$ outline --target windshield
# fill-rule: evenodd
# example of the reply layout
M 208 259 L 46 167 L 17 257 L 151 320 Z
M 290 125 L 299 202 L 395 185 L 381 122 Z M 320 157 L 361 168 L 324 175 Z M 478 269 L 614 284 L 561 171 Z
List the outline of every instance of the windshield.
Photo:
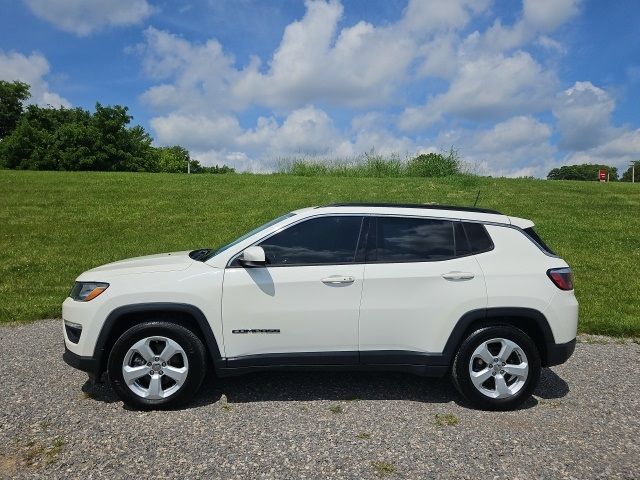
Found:
M 238 238 L 231 242 L 216 249 L 210 250 L 208 254 L 200 258 L 200 261 L 206 261 L 221 253 L 239 243 L 259 232 L 268 228 L 269 227 L 295 215 L 295 213 L 287 213 L 264 224 L 250 231 Z

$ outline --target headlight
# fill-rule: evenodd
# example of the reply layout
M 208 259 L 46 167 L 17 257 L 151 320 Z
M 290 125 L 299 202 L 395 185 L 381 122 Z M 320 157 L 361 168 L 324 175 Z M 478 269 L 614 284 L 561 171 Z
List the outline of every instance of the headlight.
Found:
M 101 294 L 109 287 L 109 283 L 91 282 L 75 282 L 75 283 L 69 295 L 73 300 L 85 302 L 89 301 L 95 298 Z

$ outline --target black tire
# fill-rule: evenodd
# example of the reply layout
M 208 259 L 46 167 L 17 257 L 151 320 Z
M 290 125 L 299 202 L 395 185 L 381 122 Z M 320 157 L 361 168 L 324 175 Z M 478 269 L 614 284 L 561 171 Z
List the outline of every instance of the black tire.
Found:
M 493 325 L 480 328 L 469 334 L 461 344 L 455 357 L 452 368 L 452 375 L 454 384 L 460 393 L 471 403 L 478 408 L 486 410 L 510 410 L 517 407 L 530 398 L 540 379 L 541 363 L 539 351 L 532 339 L 521 330 L 509 325 Z M 507 398 L 492 398 L 480 392 L 472 382 L 469 368 L 473 352 L 484 342 L 496 338 L 503 338 L 515 342 L 522 350 L 526 356 L 529 369 L 527 378 L 518 392 Z
M 119 398 L 130 407 L 143 410 L 175 408 L 191 400 L 200 387 L 206 373 L 206 359 L 205 348 L 200 338 L 187 328 L 167 321 L 151 321 L 133 326 L 122 334 L 115 343 L 109 354 L 107 369 L 111 386 Z M 126 383 L 123 376 L 123 363 L 130 348 L 138 341 L 153 336 L 165 337 L 177 343 L 185 352 L 188 362 L 187 376 L 182 385 L 177 391 L 165 398 L 155 399 L 144 398 L 133 392 Z

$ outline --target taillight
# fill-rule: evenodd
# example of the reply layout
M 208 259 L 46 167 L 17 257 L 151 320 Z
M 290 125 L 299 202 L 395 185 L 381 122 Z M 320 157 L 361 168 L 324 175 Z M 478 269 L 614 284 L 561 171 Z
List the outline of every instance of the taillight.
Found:
M 558 288 L 562 290 L 571 290 L 574 288 L 572 272 L 570 268 L 557 268 L 553 269 L 550 269 L 546 272 L 549 277 Z

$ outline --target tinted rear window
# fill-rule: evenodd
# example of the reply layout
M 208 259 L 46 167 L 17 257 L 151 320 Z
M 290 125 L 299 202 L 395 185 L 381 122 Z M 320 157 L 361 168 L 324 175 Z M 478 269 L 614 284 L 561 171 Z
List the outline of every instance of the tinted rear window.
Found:
M 484 225 L 477 223 L 464 222 L 464 227 L 470 246 L 471 250 L 474 254 L 488 251 L 493 249 L 494 245 Z
M 452 221 L 395 217 L 378 217 L 376 230 L 377 252 L 377 262 L 415 262 L 441 260 L 454 257 L 454 231 Z
M 524 231 L 526 233 L 546 252 L 551 255 L 556 255 L 551 249 L 542 239 L 532 227 L 528 228 L 525 228 Z

